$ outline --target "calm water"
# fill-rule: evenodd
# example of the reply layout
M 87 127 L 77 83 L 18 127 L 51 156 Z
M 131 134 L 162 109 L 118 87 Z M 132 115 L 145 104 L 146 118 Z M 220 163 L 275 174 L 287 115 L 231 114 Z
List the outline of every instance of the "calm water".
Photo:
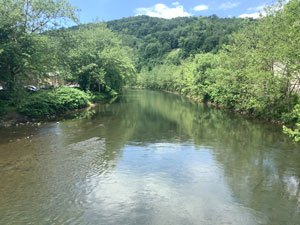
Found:
M 182 97 L 165 93 L 142 90 L 127 90 L 122 98 L 111 104 L 99 105 L 92 109 L 81 112 L 77 118 L 43 124 L 39 126 L 24 126 L 0 129 L 0 224 L 55 224 L 150 225 L 254 225 L 259 224 L 282 225 L 300 225 L 300 146 L 292 143 L 281 133 L 280 127 L 262 121 L 246 119 L 235 113 L 209 107 L 201 103 L 194 102 Z

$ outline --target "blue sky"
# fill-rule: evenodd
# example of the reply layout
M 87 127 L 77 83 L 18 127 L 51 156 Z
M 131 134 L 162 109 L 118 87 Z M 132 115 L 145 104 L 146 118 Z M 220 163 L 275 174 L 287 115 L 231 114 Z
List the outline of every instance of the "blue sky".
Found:
M 71 4 L 81 8 L 80 19 L 82 23 L 93 22 L 97 18 L 101 21 L 107 21 L 120 18 L 138 15 L 146 15 L 165 18 L 172 18 L 180 16 L 200 16 L 198 15 L 206 16 L 214 14 L 218 15 L 220 17 L 258 17 L 258 12 L 263 10 L 264 6 L 271 5 L 272 0 L 205 0 L 131 0 L 68 0 Z

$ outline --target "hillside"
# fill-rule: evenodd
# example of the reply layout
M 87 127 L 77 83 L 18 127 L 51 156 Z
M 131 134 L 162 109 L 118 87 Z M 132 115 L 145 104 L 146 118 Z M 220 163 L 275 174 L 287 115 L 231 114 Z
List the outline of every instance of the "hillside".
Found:
M 203 52 L 204 53 L 211 52 L 215 53 L 219 51 L 223 45 L 229 43 L 229 35 L 238 30 L 246 20 L 238 18 L 219 18 L 214 15 L 207 17 L 186 17 L 170 19 L 169 20 L 165 19 L 142 16 L 131 17 L 107 22 L 108 28 L 122 36 L 123 43 L 128 46 L 134 49 L 138 56 L 138 60 L 137 69 L 139 70 L 144 66 L 152 67 L 154 65 L 161 62 L 166 56 L 170 52 L 175 49 L 181 49 L 180 58 L 185 58 L 192 54 Z

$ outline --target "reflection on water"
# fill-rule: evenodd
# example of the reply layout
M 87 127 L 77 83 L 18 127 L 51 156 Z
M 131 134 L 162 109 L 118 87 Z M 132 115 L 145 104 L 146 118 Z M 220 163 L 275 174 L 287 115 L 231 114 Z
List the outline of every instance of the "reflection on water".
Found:
M 253 119 L 246 119 L 235 113 L 212 108 L 179 96 L 157 92 L 142 90 L 127 90 L 124 95 L 112 104 L 103 104 L 91 109 L 79 112 L 76 116 L 63 121 L 44 124 L 40 127 L 28 126 L 0 129 L 0 224 L 149 224 L 208 224 L 246 224 L 295 225 L 300 223 L 300 148 L 282 135 L 280 127 Z

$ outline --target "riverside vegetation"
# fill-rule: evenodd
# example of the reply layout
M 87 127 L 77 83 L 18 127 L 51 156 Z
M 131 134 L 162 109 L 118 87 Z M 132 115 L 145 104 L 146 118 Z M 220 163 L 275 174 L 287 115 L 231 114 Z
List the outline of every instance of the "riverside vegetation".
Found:
M 34 116 L 51 114 L 56 106 L 58 111 L 83 107 L 89 102 L 84 93 L 78 95 L 67 89 L 69 101 L 62 100 L 60 105 L 46 100 L 53 98 L 45 96 L 59 95 L 51 91 L 32 94 L 27 98 L 20 89 L 27 80 L 42 82 L 46 82 L 52 72 L 61 80 L 79 84 L 82 91 L 86 93 L 94 92 L 103 93 L 114 92 L 120 93 L 125 84 L 160 90 L 170 91 L 212 102 L 227 108 L 245 112 L 260 117 L 284 122 L 288 127 L 284 126 L 283 131 L 296 141 L 300 141 L 300 102 L 298 93 L 300 73 L 300 0 L 280 1 L 265 9 L 260 19 L 220 18 L 216 16 L 179 18 L 169 20 L 140 16 L 102 23 L 82 24 L 67 29 L 62 27 L 62 18 L 79 23 L 76 15 L 77 9 L 64 0 L 30 1 L 0 0 L 0 82 L 6 86 L 5 97 L 0 100 L 1 114 L 5 114 L 11 107 L 15 107 L 22 113 L 30 113 Z M 52 106 L 46 110 L 40 110 L 38 102 Z M 28 110 L 36 108 L 36 112 Z M 80 98 L 75 100 L 72 96 Z
M 300 0 L 293 0 L 288 2 L 280 1 L 276 4 L 265 9 L 261 18 L 256 20 L 222 19 L 213 16 L 206 18 L 201 17 L 192 19 L 184 28 L 177 27 L 169 31 L 169 35 L 161 31 L 145 36 L 142 40 L 145 46 L 139 50 L 143 66 L 137 76 L 136 85 L 154 89 L 171 91 L 201 99 L 228 108 L 273 120 L 281 121 L 295 128 L 294 130 L 283 126 L 283 131 L 296 141 L 300 140 L 299 126 L 300 118 L 299 86 L 300 70 Z M 139 38 L 139 31 L 130 19 L 125 19 L 121 25 L 116 27 L 113 21 L 111 27 Z M 163 34 L 169 38 L 169 43 L 172 43 L 174 33 L 186 34 L 177 38 L 177 43 L 169 51 L 163 52 L 164 40 L 157 41 Z M 160 22 L 163 31 L 169 22 Z M 154 41 L 147 45 L 147 40 Z M 148 61 L 143 60 L 146 54 Z M 152 24 L 156 19 L 148 23 Z M 231 34 L 231 30 L 236 31 Z
M 91 26 L 86 25 L 76 29 L 65 29 L 61 26 L 67 23 L 79 23 L 76 15 L 78 10 L 65 0 L 34 0 L 30 1 L 10 0 L 0 0 L 0 85 L 4 87 L 0 94 L 1 98 L 0 104 L 2 116 L 11 110 L 15 110 L 27 116 L 34 117 L 44 117 L 58 112 L 80 108 L 87 106 L 90 101 L 95 101 L 106 96 L 114 95 L 121 90 L 124 84 L 134 73 L 134 67 L 129 56 L 129 50 L 125 47 L 121 46 L 121 42 L 117 36 L 107 28 L 104 23 L 96 23 Z M 47 85 L 51 79 L 63 83 L 79 84 L 81 90 L 66 88 L 60 88 L 56 90 L 42 90 L 35 93 L 29 93 L 23 88 L 27 84 L 37 84 L 41 86 Z

